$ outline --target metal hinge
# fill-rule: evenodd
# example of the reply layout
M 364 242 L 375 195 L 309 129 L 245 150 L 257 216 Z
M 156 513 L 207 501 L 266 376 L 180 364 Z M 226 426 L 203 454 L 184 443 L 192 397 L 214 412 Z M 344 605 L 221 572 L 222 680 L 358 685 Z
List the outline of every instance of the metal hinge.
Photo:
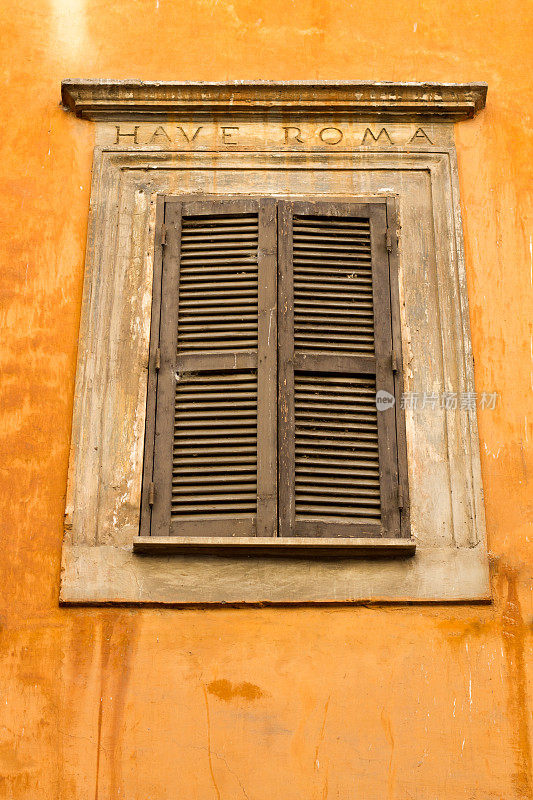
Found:
M 394 372 L 398 372 L 398 360 L 395 351 L 392 351 L 391 356 L 391 361 L 392 371 Z
M 153 507 L 154 501 L 155 491 L 154 484 L 153 482 L 150 482 L 148 490 L 148 504 Z
M 391 252 L 392 250 L 393 239 L 393 235 L 390 228 L 387 228 L 386 233 L 386 247 L 388 252 Z
M 166 245 L 167 241 L 167 229 L 165 224 L 162 224 L 161 228 L 161 232 L 160 241 L 162 246 Z
M 155 354 L 155 369 L 157 372 L 160 368 L 161 362 L 161 352 L 160 347 L 157 347 Z
M 400 510 L 404 508 L 404 498 L 403 489 L 401 485 L 399 485 L 398 488 L 398 506 Z

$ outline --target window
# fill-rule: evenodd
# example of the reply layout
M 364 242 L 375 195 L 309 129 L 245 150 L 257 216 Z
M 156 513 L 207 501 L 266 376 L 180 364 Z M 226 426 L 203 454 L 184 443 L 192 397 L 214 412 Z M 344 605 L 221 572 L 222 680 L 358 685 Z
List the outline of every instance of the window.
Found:
M 220 84 L 83 81 L 63 84 L 64 105 L 95 124 L 95 146 L 62 555 L 60 602 L 193 604 L 482 601 L 490 597 L 476 409 L 410 402 L 422 397 L 475 391 L 474 384 L 454 126 L 484 108 L 485 85 L 336 83 L 242 83 Z M 384 535 L 372 537 L 370 529 L 339 534 L 322 518 L 338 514 L 309 514 L 301 505 L 343 512 L 344 529 L 348 506 L 330 486 L 344 487 L 343 458 L 331 473 L 311 472 L 308 458 L 302 466 L 305 430 L 298 421 L 324 406 L 331 395 L 317 380 L 340 381 L 346 354 L 307 348 L 309 330 L 318 342 L 340 346 L 343 322 L 336 338 L 311 324 L 312 314 L 295 315 L 297 338 L 284 338 L 283 301 L 266 327 L 264 287 L 257 279 L 258 306 L 255 318 L 246 297 L 239 329 L 216 330 L 229 360 L 214 362 L 215 348 L 179 350 L 180 357 L 206 361 L 187 374 L 247 376 L 248 393 L 238 399 L 255 408 L 258 442 L 274 441 L 270 449 L 260 445 L 234 473 L 208 472 L 179 475 L 178 485 L 195 487 L 195 514 L 179 514 L 179 527 L 171 534 L 172 480 L 167 483 L 167 523 L 156 536 L 150 518 L 162 496 L 154 470 L 155 410 L 168 405 L 166 471 L 172 472 L 172 394 L 157 396 L 164 358 L 156 371 L 159 318 L 177 311 L 161 305 L 161 276 L 177 240 L 164 214 L 186 202 L 185 217 L 222 215 L 222 201 L 242 203 L 237 213 L 257 215 L 257 236 L 264 238 L 260 198 L 270 198 L 272 239 L 257 251 L 257 263 L 270 259 L 270 273 L 286 296 L 291 252 L 285 230 L 294 217 L 332 218 L 331 210 L 344 203 L 350 220 L 365 204 L 384 215 L 392 234 L 387 245 L 385 226 L 377 241 L 383 257 L 389 257 L 391 350 L 386 359 L 376 359 L 376 382 L 384 369 L 393 379 L 394 411 L 373 411 L 378 427 L 384 414 L 396 420 L 398 486 L 404 489 L 399 531 L 386 521 L 381 483 L 380 512 Z M 238 498 L 231 513 L 205 513 L 212 492 L 201 492 L 206 476 L 217 474 Z M 287 416 L 277 420 L 277 393 L 287 367 L 296 371 L 296 395 L 286 391 Z M 190 330 L 168 327 L 167 333 L 194 344 L 202 324 L 189 319 Z M 272 358 L 268 396 L 259 374 L 268 374 L 261 353 Z M 303 391 L 302 375 L 315 381 L 313 392 Z M 329 437 L 309 436 L 320 451 Z M 302 292 L 298 308 L 308 309 L 309 292 Z M 276 441 L 279 434 L 289 453 L 290 465 Z M 174 275 L 174 296 L 179 304 L 179 274 Z M 332 316 L 323 312 L 321 323 L 332 325 Z M 164 222 L 168 243 L 160 244 Z M 205 203 L 218 200 L 207 215 Z M 197 523 L 185 530 L 186 517 Z M 294 519 L 287 513 L 292 498 Z M 391 400 L 383 394 L 381 409 Z M 304 519 L 315 520 L 305 531 Z M 304 209 L 302 197 L 314 204 Z M 294 470 L 290 449 L 295 444 Z
M 261 545 L 295 543 L 300 549 L 311 539 L 349 553 L 361 538 L 369 548 L 375 540 L 395 540 L 410 553 L 405 456 L 405 429 L 397 391 L 402 385 L 397 280 L 392 280 L 388 252 L 393 247 L 386 202 L 280 201 L 272 199 L 169 197 L 160 200 L 159 256 L 154 271 L 150 355 L 140 538 L 136 548 L 148 551 L 153 538 L 173 538 L 174 550 L 202 544 L 208 550 L 237 542 L 243 548 L 253 536 Z

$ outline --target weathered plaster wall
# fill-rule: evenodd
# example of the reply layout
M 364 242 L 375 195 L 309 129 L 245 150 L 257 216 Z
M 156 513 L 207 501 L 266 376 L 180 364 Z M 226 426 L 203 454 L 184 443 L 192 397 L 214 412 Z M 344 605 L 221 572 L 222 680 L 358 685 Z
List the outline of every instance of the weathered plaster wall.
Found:
M 3 59 L 1 233 L 1 400 L 0 489 L 2 496 L 0 742 L 0 797 L 10 800 L 161 800 L 308 799 L 399 800 L 523 800 L 532 794 L 531 678 L 533 462 L 532 261 L 530 186 L 533 140 L 528 131 L 531 7 L 517 2 L 434 0 L 418 3 L 255 0 L 175 2 L 168 0 L 52 0 L 24 0 L 0 8 Z M 63 514 L 94 128 L 58 108 L 60 79 L 68 76 L 160 79 L 317 78 L 339 79 L 489 81 L 487 111 L 457 128 L 477 388 L 501 392 L 498 410 L 480 410 L 481 451 L 494 590 L 494 606 L 211 610 L 59 609 L 57 604 Z

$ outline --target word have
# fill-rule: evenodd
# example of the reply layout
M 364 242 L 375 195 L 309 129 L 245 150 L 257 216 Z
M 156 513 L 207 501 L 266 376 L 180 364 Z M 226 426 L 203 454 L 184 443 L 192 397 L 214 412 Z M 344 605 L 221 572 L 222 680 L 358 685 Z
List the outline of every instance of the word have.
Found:
M 213 142 L 213 136 L 224 146 L 237 146 L 250 140 L 250 131 L 238 126 L 220 126 L 214 130 L 201 125 L 194 127 L 160 125 L 149 131 L 136 125 L 126 131 L 119 125 L 115 125 L 116 132 L 114 144 L 153 145 L 166 145 L 187 144 L 193 146 Z M 353 146 L 379 145 L 392 146 L 401 142 L 394 141 L 390 132 L 384 126 L 375 134 L 369 126 L 360 134 L 334 126 L 327 126 L 317 129 L 312 134 L 303 132 L 300 126 L 281 126 L 272 131 L 272 144 L 283 144 L 290 147 L 306 144 L 319 144 L 334 146 L 349 142 Z M 426 132 L 420 126 L 403 144 L 434 144 Z

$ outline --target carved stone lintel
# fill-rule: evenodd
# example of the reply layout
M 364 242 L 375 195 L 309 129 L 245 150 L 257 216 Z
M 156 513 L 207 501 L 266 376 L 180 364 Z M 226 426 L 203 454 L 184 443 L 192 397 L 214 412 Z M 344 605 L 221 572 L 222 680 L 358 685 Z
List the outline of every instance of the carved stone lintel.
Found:
M 344 81 L 242 82 L 205 83 L 193 82 L 158 82 L 99 80 L 64 80 L 62 84 L 62 103 L 81 117 L 92 120 L 135 119 L 167 119 L 185 114 L 196 117 L 241 116 L 292 116 L 337 117 L 341 116 L 356 120 L 372 119 L 403 121 L 416 119 L 456 121 L 472 117 L 485 106 L 487 87 L 486 83 L 453 84 Z

